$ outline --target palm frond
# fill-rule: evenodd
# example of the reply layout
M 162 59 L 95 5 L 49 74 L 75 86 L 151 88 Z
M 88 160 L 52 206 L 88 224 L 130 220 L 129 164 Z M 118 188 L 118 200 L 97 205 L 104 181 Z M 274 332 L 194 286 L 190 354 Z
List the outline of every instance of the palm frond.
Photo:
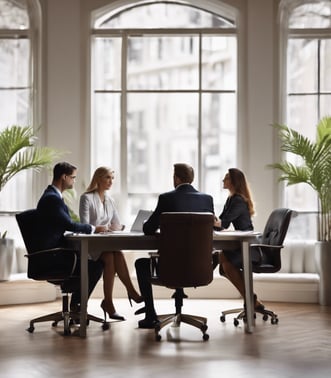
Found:
M 15 125 L 6 128 L 0 132 L 0 191 L 2 190 L 6 183 L 18 173 L 21 171 L 30 169 L 39 170 L 43 167 L 50 166 L 56 158 L 58 158 L 64 153 L 49 147 L 41 147 L 35 146 L 37 139 L 33 127 L 28 126 L 22 127 Z
M 282 151 L 291 153 L 302 157 L 307 163 L 312 164 L 314 159 L 314 144 L 306 137 L 302 135 L 293 129 L 283 125 L 273 125 L 279 129 L 279 136 L 282 142 L 281 149 Z
M 317 131 L 316 142 L 313 142 L 298 132 L 284 125 L 276 124 L 272 125 L 278 129 L 279 135 L 281 142 L 281 150 L 285 152 L 291 153 L 301 158 L 301 163 L 296 165 L 287 161 L 268 165 L 270 168 L 278 169 L 281 173 L 279 180 L 284 181 L 289 185 L 301 183 L 305 183 L 311 186 L 316 192 L 319 199 L 319 206 L 321 211 L 319 219 L 319 240 L 331 240 L 331 225 L 329 220 L 331 215 L 331 117 L 328 116 L 321 119 L 317 126 Z

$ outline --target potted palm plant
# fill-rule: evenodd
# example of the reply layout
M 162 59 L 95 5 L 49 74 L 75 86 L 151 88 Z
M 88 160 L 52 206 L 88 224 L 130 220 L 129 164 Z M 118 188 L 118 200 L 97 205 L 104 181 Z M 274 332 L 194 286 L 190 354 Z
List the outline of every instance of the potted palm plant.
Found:
M 0 131 L 0 193 L 7 183 L 18 173 L 24 170 L 33 169 L 38 171 L 44 167 L 50 166 L 56 158 L 62 154 L 61 152 L 52 148 L 36 146 L 37 138 L 33 127 L 29 126 L 23 127 L 14 125 Z M 14 252 L 14 240 L 10 239 L 6 237 L 6 231 L 0 229 L 0 281 L 8 279 L 11 269 Z
M 285 181 L 287 185 L 294 185 L 300 183 L 304 183 L 310 186 L 317 193 L 319 210 L 318 215 L 318 234 L 316 248 L 316 261 L 320 276 L 320 290 L 319 295 L 320 304 L 325 305 L 331 305 L 331 277 L 330 273 L 331 269 L 331 117 L 327 116 L 320 120 L 317 126 L 316 140 L 312 141 L 296 131 L 284 125 L 276 124 L 272 125 L 278 129 L 281 142 L 281 149 L 282 151 L 294 154 L 300 157 L 301 163 L 296 165 L 286 160 L 269 166 L 281 171 L 280 181 Z

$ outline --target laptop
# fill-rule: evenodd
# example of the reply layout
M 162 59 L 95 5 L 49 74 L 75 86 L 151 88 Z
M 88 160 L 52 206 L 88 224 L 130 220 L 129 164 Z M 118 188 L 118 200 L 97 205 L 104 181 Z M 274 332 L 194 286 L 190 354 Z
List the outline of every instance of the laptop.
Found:
M 143 232 L 143 226 L 144 222 L 148 219 L 153 212 L 154 211 L 146 210 L 139 210 L 137 215 L 131 227 L 130 232 L 141 233 Z

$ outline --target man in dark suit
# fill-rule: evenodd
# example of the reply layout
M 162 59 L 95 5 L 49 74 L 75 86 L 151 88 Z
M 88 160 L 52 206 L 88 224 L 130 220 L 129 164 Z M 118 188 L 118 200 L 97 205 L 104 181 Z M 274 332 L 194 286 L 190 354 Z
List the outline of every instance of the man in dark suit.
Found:
M 62 162 L 55 165 L 53 171 L 53 177 L 52 184 L 47 187 L 40 199 L 37 205 L 37 209 L 40 216 L 41 224 L 39 225 L 40 231 L 40 239 L 39 241 L 41 249 L 47 249 L 59 247 L 72 247 L 66 239 L 64 235 L 65 231 L 89 234 L 95 232 L 99 232 L 104 231 L 91 225 L 74 222 L 71 218 L 69 214 L 68 208 L 63 201 L 62 192 L 67 189 L 72 189 L 75 181 L 77 171 L 76 167 L 66 162 Z M 101 276 L 103 270 L 103 266 L 101 262 L 89 260 L 88 264 L 89 276 L 89 295 L 90 295 Z M 70 308 L 74 311 L 79 311 L 80 295 L 80 288 L 72 294 Z M 80 271 L 79 266 L 77 266 L 77 275 Z
M 194 171 L 192 167 L 186 164 L 179 163 L 174 165 L 174 170 L 173 181 L 175 190 L 161 194 L 158 199 L 157 205 L 154 211 L 148 220 L 143 224 L 143 230 L 146 235 L 151 235 L 155 234 L 159 227 L 160 223 L 160 215 L 164 212 L 209 212 L 214 213 L 213 198 L 209 195 L 197 191 L 191 184 L 194 178 Z M 154 328 L 155 324 L 158 320 L 154 305 L 151 281 L 150 258 L 141 258 L 136 260 L 135 265 L 139 287 L 145 302 L 145 307 L 137 311 L 136 314 L 145 312 L 145 319 L 138 321 L 139 328 Z

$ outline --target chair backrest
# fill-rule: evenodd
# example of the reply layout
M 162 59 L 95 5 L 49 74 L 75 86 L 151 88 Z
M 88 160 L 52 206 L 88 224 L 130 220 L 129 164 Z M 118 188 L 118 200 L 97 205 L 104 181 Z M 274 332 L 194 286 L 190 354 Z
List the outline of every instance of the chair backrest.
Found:
M 54 283 L 70 278 L 77 262 L 76 250 L 66 249 L 65 251 L 61 248 L 46 251 L 44 250 L 41 236 L 42 232 L 42 225 L 37 209 L 30 209 L 17 214 L 16 215 L 16 219 L 26 248 L 28 253 L 28 277 L 37 280 L 47 280 Z M 42 252 L 38 253 L 34 254 L 34 252 Z
M 40 239 L 40 224 L 41 222 L 38 213 L 37 209 L 30 209 L 17 214 L 16 215 L 16 219 L 24 242 L 28 253 L 32 253 L 43 249 Z
M 214 216 L 210 213 L 186 212 L 178 212 L 174 213 L 162 213 L 160 219 L 160 239 L 158 271 L 159 277 L 163 285 L 173 288 L 192 287 L 207 285 L 212 281 L 213 277 L 212 261 Z
M 278 247 L 272 248 L 265 248 L 261 247 L 260 249 L 263 255 L 262 259 L 262 263 L 258 266 L 253 267 L 254 272 L 270 272 L 270 273 L 279 271 L 281 268 L 281 259 L 280 252 L 283 245 L 284 240 L 286 236 L 292 214 L 292 210 L 285 208 L 280 208 L 272 211 L 268 219 L 259 243 L 263 244 L 276 246 Z

